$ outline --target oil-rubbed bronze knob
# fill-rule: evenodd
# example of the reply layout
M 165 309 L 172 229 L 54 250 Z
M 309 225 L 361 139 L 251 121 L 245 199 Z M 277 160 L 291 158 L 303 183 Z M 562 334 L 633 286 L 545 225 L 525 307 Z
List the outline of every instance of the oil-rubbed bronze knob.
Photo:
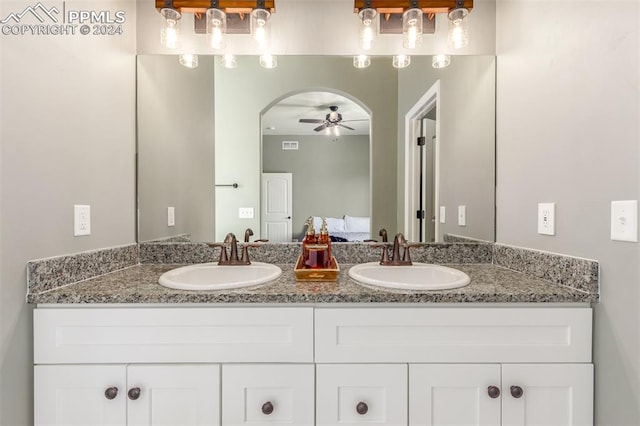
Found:
M 108 400 L 112 400 L 115 399 L 118 393 L 118 388 L 116 387 L 110 387 L 105 390 L 105 396 Z
M 368 411 L 368 405 L 364 402 L 359 402 L 356 407 L 356 410 L 358 414 L 363 415 L 367 413 Z
M 519 386 L 511 386 L 510 388 L 510 392 L 513 397 L 516 398 L 520 398 L 522 397 L 524 392 L 522 388 Z
M 133 387 L 135 388 L 131 388 L 128 392 L 128 396 L 130 400 L 137 400 L 140 396 L 141 391 L 139 387 Z
M 494 386 L 489 386 L 488 389 L 488 395 L 492 398 L 494 399 L 499 397 L 500 395 L 500 390 L 498 387 Z
M 268 401 L 264 403 L 261 408 L 263 414 L 268 415 L 269 415 L 274 412 L 274 407 L 272 403 L 269 401 Z

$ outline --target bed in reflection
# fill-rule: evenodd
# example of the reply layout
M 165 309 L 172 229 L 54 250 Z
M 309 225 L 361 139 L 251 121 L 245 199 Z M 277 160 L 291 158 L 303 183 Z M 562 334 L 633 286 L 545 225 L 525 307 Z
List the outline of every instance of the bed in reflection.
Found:
M 342 218 L 330 217 L 326 217 L 327 227 L 330 237 L 333 242 L 361 242 L 370 239 L 370 217 L 344 215 Z M 316 234 L 319 234 L 322 224 L 322 217 L 318 216 L 313 216 L 313 224 Z

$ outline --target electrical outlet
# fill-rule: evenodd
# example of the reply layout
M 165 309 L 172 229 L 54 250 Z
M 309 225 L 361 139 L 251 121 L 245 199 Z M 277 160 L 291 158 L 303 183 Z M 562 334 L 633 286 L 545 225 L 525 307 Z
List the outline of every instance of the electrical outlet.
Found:
M 238 217 L 241 219 L 253 219 L 254 217 L 254 208 L 250 207 L 242 207 L 240 208 L 239 209 L 239 213 Z
M 458 226 L 466 226 L 466 206 L 464 205 L 459 205 L 458 208 Z
M 613 201 L 611 204 L 611 240 L 631 242 L 638 242 L 638 200 L 628 200 L 626 201 Z
M 167 212 L 167 226 L 175 226 L 175 208 L 173 207 L 168 207 Z
M 439 222 L 442 224 L 446 223 L 446 207 L 444 206 L 440 206 Z
M 538 203 L 538 233 L 544 235 L 555 235 L 555 203 Z
M 74 236 L 83 236 L 91 234 L 91 224 L 90 205 L 74 205 Z

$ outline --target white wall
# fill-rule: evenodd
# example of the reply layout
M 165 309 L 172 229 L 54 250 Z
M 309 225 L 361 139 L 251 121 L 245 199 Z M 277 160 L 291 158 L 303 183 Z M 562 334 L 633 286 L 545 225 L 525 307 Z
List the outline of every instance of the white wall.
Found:
M 601 269 L 601 302 L 595 306 L 594 355 L 596 378 L 596 417 L 598 425 L 632 426 L 640 424 L 640 244 L 610 241 L 610 201 L 615 200 L 640 199 L 640 67 L 639 3 L 635 1 L 557 1 L 500 0 L 497 5 L 497 240 L 503 243 L 569 254 L 599 260 Z M 556 236 L 543 236 L 536 233 L 537 202 L 556 202 Z
M 21 426 L 32 424 L 32 334 L 31 307 L 25 304 L 27 260 L 135 242 L 134 149 L 135 145 L 135 0 L 76 1 L 66 0 L 66 10 L 125 10 L 124 35 L 112 36 L 75 35 L 63 36 L 0 35 L 1 98 L 0 133 L 0 213 L 2 220 L 0 229 L 0 425 Z M 73 238 L 73 203 L 90 204 L 92 209 L 92 235 Z M 35 2 L 22 0 L 6 1 L 0 2 L 0 15 L 2 19 L 12 12 L 20 12 Z

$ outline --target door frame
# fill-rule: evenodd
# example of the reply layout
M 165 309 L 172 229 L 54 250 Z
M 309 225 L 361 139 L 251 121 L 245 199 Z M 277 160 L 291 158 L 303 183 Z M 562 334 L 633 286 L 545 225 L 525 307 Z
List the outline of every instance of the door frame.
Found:
M 405 171 L 404 218 L 404 234 L 409 241 L 417 240 L 418 227 L 414 217 L 419 205 L 417 192 L 419 184 L 415 161 L 415 146 L 418 135 L 415 130 L 417 122 L 430 110 L 435 107 L 436 111 L 434 159 L 434 190 L 435 242 L 440 241 L 440 204 L 439 200 L 440 160 L 440 80 L 437 80 L 422 96 L 405 115 L 404 167 Z

